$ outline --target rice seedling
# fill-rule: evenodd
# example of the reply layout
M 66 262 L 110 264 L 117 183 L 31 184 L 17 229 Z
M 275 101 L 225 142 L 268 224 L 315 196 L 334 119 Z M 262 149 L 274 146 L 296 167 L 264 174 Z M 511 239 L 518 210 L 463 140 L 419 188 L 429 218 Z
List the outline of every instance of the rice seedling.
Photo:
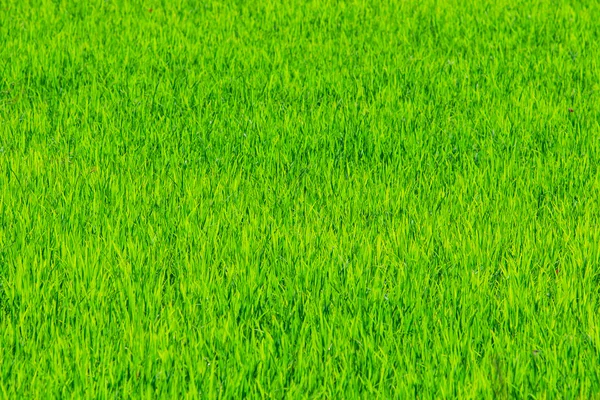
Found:
M 600 3 L 594 1 L 354 0 L 265 1 L 3 0 L 0 4 L 0 392 L 3 398 L 259 398 L 588 398 L 600 395 L 599 261 Z

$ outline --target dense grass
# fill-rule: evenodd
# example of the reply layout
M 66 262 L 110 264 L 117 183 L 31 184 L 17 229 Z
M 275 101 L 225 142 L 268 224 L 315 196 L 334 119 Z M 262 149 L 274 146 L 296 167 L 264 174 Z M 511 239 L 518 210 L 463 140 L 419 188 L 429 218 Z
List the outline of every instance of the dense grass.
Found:
M 2 0 L 0 8 L 0 394 L 5 398 L 94 397 L 255 397 L 290 398 L 591 397 L 600 395 L 600 178 L 600 4 L 595 1 L 328 1 L 38 1 Z

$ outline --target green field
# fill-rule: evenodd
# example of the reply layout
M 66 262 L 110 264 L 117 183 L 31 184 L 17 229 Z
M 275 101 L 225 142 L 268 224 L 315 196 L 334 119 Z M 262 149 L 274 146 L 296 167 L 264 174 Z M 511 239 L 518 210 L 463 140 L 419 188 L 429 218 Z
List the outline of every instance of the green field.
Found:
M 0 5 L 0 398 L 29 398 L 600 398 L 600 1 L 382 0 L 197 1 L 191 0 L 1 0 Z

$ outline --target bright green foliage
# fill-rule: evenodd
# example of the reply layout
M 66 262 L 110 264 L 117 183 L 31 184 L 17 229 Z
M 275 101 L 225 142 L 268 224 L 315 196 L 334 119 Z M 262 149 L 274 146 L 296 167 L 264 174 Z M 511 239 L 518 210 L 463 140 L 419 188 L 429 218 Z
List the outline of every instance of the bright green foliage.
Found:
M 600 395 L 600 6 L 597 1 L 420 0 L 334 1 L 330 0 L 244 1 L 4 0 L 0 2 L 0 396 L 8 398 L 250 397 L 279 398 L 515 398 L 587 398 Z

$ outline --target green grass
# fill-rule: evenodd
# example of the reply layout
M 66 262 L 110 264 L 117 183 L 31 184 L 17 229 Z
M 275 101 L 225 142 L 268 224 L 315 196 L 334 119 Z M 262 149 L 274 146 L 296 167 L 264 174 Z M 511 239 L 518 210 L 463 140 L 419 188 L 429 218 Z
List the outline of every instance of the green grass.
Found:
M 41 1 L 3 0 L 0 4 L 0 396 L 4 398 L 242 398 L 588 398 L 600 395 L 600 2 L 593 1 L 390 0 L 370 1 L 293 0 L 289 1 Z

